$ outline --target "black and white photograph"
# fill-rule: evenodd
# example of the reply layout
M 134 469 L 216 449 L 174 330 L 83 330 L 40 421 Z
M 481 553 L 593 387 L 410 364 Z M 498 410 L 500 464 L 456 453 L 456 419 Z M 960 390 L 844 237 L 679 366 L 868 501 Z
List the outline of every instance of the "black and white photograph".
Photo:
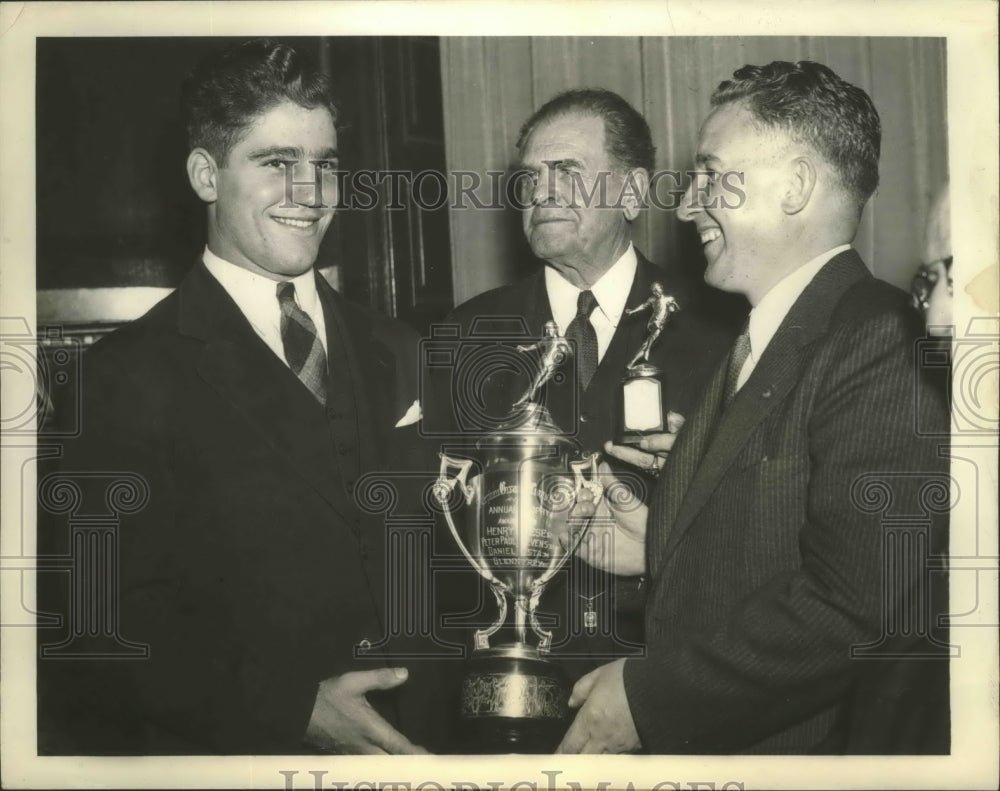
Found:
M 3 5 L 0 260 L 2 343 L 1 770 L 5 788 L 175 787 L 365 789 L 995 788 L 998 781 L 997 463 L 1000 378 L 997 19 L 992 1 L 899 3 L 507 3 L 24 3 Z

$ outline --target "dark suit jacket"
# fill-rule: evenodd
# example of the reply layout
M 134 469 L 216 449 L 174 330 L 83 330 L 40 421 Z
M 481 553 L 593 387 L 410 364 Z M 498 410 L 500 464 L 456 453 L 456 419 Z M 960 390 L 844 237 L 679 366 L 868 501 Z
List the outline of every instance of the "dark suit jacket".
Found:
M 452 395 L 439 401 L 437 414 L 430 414 L 427 420 L 461 428 L 460 399 L 474 397 L 483 400 L 465 412 L 484 419 L 480 427 L 473 425 L 465 439 L 481 436 L 491 417 L 499 424 L 531 381 L 533 358 L 523 356 L 521 365 L 506 365 L 500 356 L 491 368 L 484 367 L 480 349 L 501 339 L 511 345 L 510 333 L 523 333 L 524 338 L 536 339 L 542 336 L 545 322 L 552 318 L 544 277 L 544 269 L 519 282 L 486 292 L 456 307 L 444 322 L 458 324 L 465 344 L 447 372 L 451 380 L 438 384 L 438 391 Z M 562 661 L 571 677 L 578 677 L 612 656 L 642 653 L 641 613 L 629 605 L 636 582 L 619 581 L 576 560 L 549 584 L 540 602 L 540 611 L 548 614 L 547 626 L 554 629 L 553 657 Z M 638 266 L 625 306 L 634 307 L 649 298 L 651 284 L 657 280 L 681 305 L 653 348 L 650 361 L 664 371 L 664 407 L 685 414 L 691 410 L 719 360 L 728 352 L 734 334 L 703 311 L 704 287 L 686 282 L 676 272 L 653 265 L 637 250 Z M 648 312 L 623 317 L 586 391 L 579 392 L 573 374 L 548 383 L 543 398 L 559 427 L 577 440 L 586 451 L 601 451 L 605 441 L 613 438 L 616 430 L 616 404 L 625 368 L 647 335 Z M 593 598 L 598 620 L 597 632 L 588 635 L 583 623 L 584 603 L 582 597 Z M 625 466 L 624 471 L 643 493 L 652 494 L 651 480 L 638 477 L 634 468 Z M 484 615 L 488 622 L 494 616 L 493 599 L 486 597 Z M 474 372 L 473 385 L 461 378 L 465 369 Z
M 855 251 L 831 259 L 801 295 L 730 407 L 717 414 L 726 370 L 723 364 L 681 432 L 655 494 L 647 541 L 650 583 L 646 611 L 647 658 L 626 661 L 625 682 L 629 705 L 645 750 L 656 753 L 748 752 L 933 752 L 948 750 L 948 662 L 933 620 L 945 612 L 946 578 L 940 565 L 947 548 L 947 461 L 936 436 L 947 433 L 947 412 L 937 392 L 919 379 L 914 363 L 921 326 L 900 291 L 872 278 Z
M 227 293 L 199 262 L 177 290 L 143 317 L 106 338 L 85 354 L 81 437 L 70 446 L 59 474 L 77 480 L 85 492 L 81 511 L 101 512 L 104 489 L 87 484 L 94 473 L 134 472 L 148 483 L 150 501 L 134 515 L 122 516 L 118 536 L 121 638 L 150 647 L 148 660 L 42 658 L 40 662 L 40 748 L 47 753 L 308 753 L 302 742 L 320 680 L 345 671 L 382 667 L 380 658 L 356 659 L 354 647 L 366 639 L 375 645 L 384 634 L 384 527 L 380 517 L 363 514 L 353 498 L 355 484 L 365 472 L 403 464 L 415 451 L 416 427 L 393 428 L 417 396 L 415 334 L 403 325 L 347 302 L 316 275 L 327 326 L 330 378 L 328 403 L 325 410 L 255 333 Z M 51 611 L 66 614 L 67 594 L 55 584 L 40 591 Z M 46 540 L 66 553 L 66 519 L 55 521 Z M 58 636 L 41 629 L 39 642 L 53 644 Z M 384 713 L 395 721 L 394 703 Z

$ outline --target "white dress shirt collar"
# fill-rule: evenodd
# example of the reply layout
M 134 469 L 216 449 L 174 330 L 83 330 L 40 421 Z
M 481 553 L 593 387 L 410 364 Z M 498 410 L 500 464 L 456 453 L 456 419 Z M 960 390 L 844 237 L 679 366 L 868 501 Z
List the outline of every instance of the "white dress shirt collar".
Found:
M 232 298 L 255 331 L 281 360 L 285 361 L 280 325 L 281 314 L 276 292 L 278 282 L 229 262 L 211 252 L 206 245 L 203 255 L 205 266 Z M 327 343 L 324 316 L 313 269 L 288 280 L 294 284 L 296 301 L 313 321 L 324 349 Z
M 748 331 L 751 346 L 750 353 L 738 379 L 738 388 L 746 381 L 764 353 L 783 321 L 799 297 L 823 266 L 835 256 L 851 248 L 849 244 L 844 244 L 827 251 L 815 257 L 789 274 L 775 285 L 750 312 L 748 323 Z
M 626 306 L 626 302 L 632 287 L 638 263 L 635 249 L 631 242 L 625 252 L 590 288 L 597 301 L 597 306 L 591 315 L 591 323 L 595 330 L 598 342 L 598 360 L 602 359 L 609 345 Z M 545 283 L 552 315 L 563 335 L 576 314 L 578 298 L 582 290 L 573 285 L 551 266 L 546 266 L 544 271 Z

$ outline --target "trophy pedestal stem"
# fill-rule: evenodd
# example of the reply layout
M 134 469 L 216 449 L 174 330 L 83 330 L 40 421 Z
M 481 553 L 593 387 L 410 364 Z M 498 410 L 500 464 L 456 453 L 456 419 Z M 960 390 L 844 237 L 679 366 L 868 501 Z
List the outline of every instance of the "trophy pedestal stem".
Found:
M 558 745 L 568 726 L 568 684 L 563 672 L 557 665 L 540 657 L 533 646 L 518 643 L 474 653 L 469 660 L 461 691 L 461 722 L 468 752 L 488 754 L 515 753 L 551 753 Z
M 515 600 L 515 624 L 517 643 L 526 645 L 528 617 L 528 601 L 526 596 L 518 596 Z

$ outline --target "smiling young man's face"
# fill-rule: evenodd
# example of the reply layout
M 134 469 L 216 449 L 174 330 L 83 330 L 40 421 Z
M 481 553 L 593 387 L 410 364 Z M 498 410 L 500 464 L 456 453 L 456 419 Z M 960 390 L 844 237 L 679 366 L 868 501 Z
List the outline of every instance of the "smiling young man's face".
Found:
M 216 170 L 214 185 L 214 201 L 209 201 L 209 247 L 213 253 L 234 264 L 275 280 L 283 280 L 303 273 L 313 266 L 323 237 L 331 222 L 338 199 L 334 172 L 337 166 L 337 138 L 333 117 L 326 108 L 307 109 L 287 100 L 259 116 Z M 285 168 L 293 169 L 294 186 L 290 197 L 287 193 Z M 315 185 L 318 167 L 323 184 L 322 196 L 318 196 Z
M 744 293 L 753 305 L 769 290 L 779 270 L 787 230 L 782 209 L 782 191 L 787 182 L 782 156 L 787 144 L 781 133 L 761 129 L 742 105 L 735 102 L 717 107 L 704 123 L 699 137 L 696 167 L 700 174 L 692 178 L 678 215 L 681 220 L 694 222 L 700 237 L 707 262 L 705 281 L 716 288 Z M 731 188 L 734 184 L 743 191 L 743 200 Z

